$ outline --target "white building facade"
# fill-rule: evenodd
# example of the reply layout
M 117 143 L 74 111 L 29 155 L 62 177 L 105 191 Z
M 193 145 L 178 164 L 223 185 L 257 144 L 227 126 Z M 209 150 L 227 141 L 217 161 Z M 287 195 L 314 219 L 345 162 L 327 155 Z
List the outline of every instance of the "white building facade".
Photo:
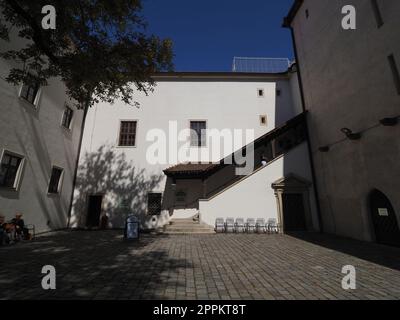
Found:
M 303 229 L 318 230 L 318 221 L 306 140 L 302 135 L 303 114 L 296 73 L 293 67 L 287 72 L 277 74 L 255 73 L 167 73 L 154 75 L 157 86 L 148 96 L 138 92 L 136 100 L 141 106 L 137 108 L 118 101 L 113 105 L 101 103 L 89 110 L 83 138 L 77 183 L 75 188 L 71 223 L 72 227 L 98 227 L 107 216 L 108 227 L 118 228 L 123 226 L 127 214 L 139 215 L 144 229 L 160 228 L 172 219 L 189 218 L 199 214 L 201 222 L 213 225 L 217 217 L 276 218 L 282 222 L 283 212 L 293 210 L 287 206 L 289 200 L 304 207 Z M 232 153 L 246 147 L 237 158 L 247 160 L 245 165 L 240 166 L 237 161 L 221 161 L 228 159 Z M 246 172 L 238 175 L 241 166 Z
M 36 232 L 43 232 L 67 227 L 80 137 L 83 112 L 76 109 L 66 96 L 66 89 L 62 82 L 56 79 L 50 79 L 48 86 L 13 86 L 5 80 L 13 65 L 0 59 L 0 214 L 4 215 L 8 221 L 15 217 L 15 213 L 22 213 L 26 224 L 36 225 Z M 2 42 L 1 45 L 3 50 L 10 44 Z

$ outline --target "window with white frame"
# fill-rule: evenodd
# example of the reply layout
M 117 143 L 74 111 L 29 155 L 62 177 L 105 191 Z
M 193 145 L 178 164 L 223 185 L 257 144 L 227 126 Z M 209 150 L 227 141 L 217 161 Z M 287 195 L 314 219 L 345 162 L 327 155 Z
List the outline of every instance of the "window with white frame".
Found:
M 11 153 L 7 151 L 4 151 L 1 161 L 0 170 L 0 187 L 8 188 L 16 190 L 18 187 L 20 177 L 24 158 L 21 156 Z
M 70 129 L 71 127 L 72 120 L 74 112 L 68 105 L 65 105 L 65 109 L 63 113 L 62 120 L 62 126 L 67 129 Z
M 23 84 L 20 93 L 20 97 L 27 101 L 28 102 L 34 105 L 35 103 L 36 98 L 38 94 L 40 86 L 37 82 L 33 84 Z
M 48 193 L 51 194 L 58 194 L 60 193 L 62 181 L 63 173 L 64 170 L 62 168 L 54 167 L 52 169 L 50 181 L 49 180 Z
M 135 147 L 136 145 L 136 137 L 137 125 L 137 121 L 121 121 L 120 125 L 119 140 L 118 145 L 124 147 Z
M 190 137 L 191 139 L 191 147 L 202 147 L 206 146 L 206 134 L 207 126 L 206 121 L 190 121 L 190 125 L 191 133 Z

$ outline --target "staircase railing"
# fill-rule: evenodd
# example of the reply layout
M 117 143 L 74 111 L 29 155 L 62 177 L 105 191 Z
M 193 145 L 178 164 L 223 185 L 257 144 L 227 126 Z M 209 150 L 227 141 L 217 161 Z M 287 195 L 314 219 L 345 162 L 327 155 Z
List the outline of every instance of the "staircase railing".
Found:
M 237 182 L 251 175 L 262 167 L 270 165 L 273 162 L 279 157 L 288 152 L 302 143 L 306 140 L 305 114 L 301 114 L 286 123 L 285 125 L 274 130 L 261 137 L 255 141 L 254 154 L 259 154 L 262 156 L 258 159 L 254 159 L 254 169 L 248 176 L 242 176 L 234 174 L 231 179 L 210 191 L 207 192 L 206 198 L 208 199 L 228 188 Z M 216 173 L 215 173 L 206 179 L 208 180 L 213 177 Z M 234 163 L 228 166 L 237 167 Z M 258 152 L 261 148 L 265 152 Z M 245 152 L 246 148 L 245 146 L 242 151 Z

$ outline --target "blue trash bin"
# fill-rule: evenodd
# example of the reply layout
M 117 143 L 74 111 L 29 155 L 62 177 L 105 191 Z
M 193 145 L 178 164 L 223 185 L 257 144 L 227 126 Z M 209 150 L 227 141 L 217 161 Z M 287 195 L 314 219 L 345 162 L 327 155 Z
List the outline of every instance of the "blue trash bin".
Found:
M 129 215 L 131 216 L 128 216 L 125 223 L 125 227 L 124 236 L 125 240 L 137 240 L 139 239 L 140 229 L 140 223 L 139 219 L 135 216 L 133 215 Z

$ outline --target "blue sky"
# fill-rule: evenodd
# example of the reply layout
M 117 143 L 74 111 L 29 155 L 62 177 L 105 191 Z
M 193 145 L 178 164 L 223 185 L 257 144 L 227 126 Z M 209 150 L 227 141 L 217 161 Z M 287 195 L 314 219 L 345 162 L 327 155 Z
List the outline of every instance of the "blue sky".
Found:
M 148 31 L 153 33 L 163 38 L 168 37 L 173 40 L 175 57 L 174 62 L 176 71 L 231 71 L 233 56 L 260 57 L 284 57 L 293 58 L 293 52 L 290 31 L 281 27 L 283 18 L 288 12 L 294 0 L 172 0 L 141 0 L 144 8 L 143 14 L 149 24 Z

